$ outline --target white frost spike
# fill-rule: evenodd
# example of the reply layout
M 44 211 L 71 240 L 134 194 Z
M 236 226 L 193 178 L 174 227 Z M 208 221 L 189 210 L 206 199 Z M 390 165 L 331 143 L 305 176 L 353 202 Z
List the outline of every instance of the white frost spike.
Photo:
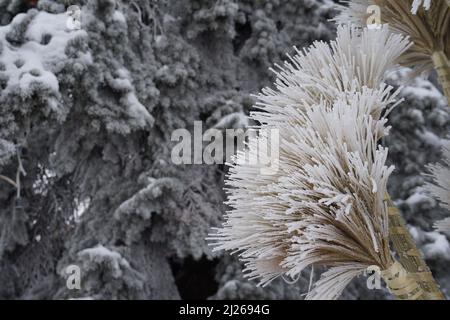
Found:
M 441 163 L 430 165 L 428 167 L 430 171 L 430 175 L 433 179 L 433 183 L 427 184 L 426 188 L 429 192 L 438 199 L 443 207 L 450 211 L 450 140 L 445 140 L 443 143 L 443 162 Z M 435 224 L 436 229 L 443 232 L 450 232 L 450 217 L 445 219 L 437 222 Z
M 392 89 L 383 83 L 385 71 L 395 65 L 395 61 L 410 45 L 402 36 L 390 35 L 386 28 L 359 31 L 353 27 L 340 26 L 336 40 L 329 45 L 319 42 L 303 52 L 298 51 L 277 73 L 276 90 L 266 88 L 258 97 L 258 107 L 263 111 L 253 113 L 251 117 L 261 123 L 260 129 L 280 128 L 279 170 L 273 175 L 260 175 L 261 164 L 250 164 L 244 161 L 245 152 L 240 152 L 231 167 L 227 182 L 228 204 L 231 209 L 227 214 L 225 223 L 209 239 L 216 250 L 228 250 L 239 254 L 240 259 L 245 262 L 247 277 L 260 279 L 260 285 L 266 285 L 281 274 L 295 279 L 306 267 L 317 265 L 331 268 L 316 285 L 309 298 L 337 298 L 350 280 L 368 266 L 376 265 L 385 270 L 392 262 L 388 239 L 388 215 L 383 201 L 387 182 L 393 168 L 385 166 L 388 150 L 377 145 L 378 140 L 388 133 L 385 116 L 396 101 Z M 249 140 L 249 150 L 259 142 L 257 137 Z
M 423 5 L 423 8 L 424 6 L 425 10 L 429 10 L 431 6 L 431 0 L 414 0 L 412 6 L 411 12 L 414 14 L 417 14 L 418 11 L 420 6 Z
M 312 291 L 310 291 L 306 297 L 306 300 L 336 300 L 342 293 L 345 288 L 350 282 L 353 278 L 361 274 L 365 271 L 367 267 L 363 265 L 343 264 L 343 265 L 331 268 L 327 272 L 323 273 L 320 280 L 316 282 L 315 287 Z
M 378 190 L 376 181 L 372 178 L 370 178 L 372 185 L 372 193 L 377 193 Z
M 400 56 L 412 45 L 404 36 L 391 34 L 386 25 L 379 29 L 370 30 L 366 29 L 361 30 L 353 26 L 342 25 L 337 28 L 337 39 L 328 44 L 320 41 L 315 42 L 311 47 L 302 51 L 297 49 L 297 54 L 275 70 L 277 77 L 275 84 L 276 90 L 266 87 L 259 96 L 258 107 L 265 111 L 269 108 L 276 112 L 280 124 L 285 121 L 284 114 L 287 106 L 302 108 L 307 105 L 317 104 L 322 101 L 331 102 L 347 92 L 361 92 L 363 87 L 375 88 L 381 83 L 387 71 L 392 70 Z M 370 112 L 376 116 L 387 104 L 380 105 L 373 104 Z M 257 119 L 264 122 L 266 117 L 276 117 L 264 112 L 257 115 Z

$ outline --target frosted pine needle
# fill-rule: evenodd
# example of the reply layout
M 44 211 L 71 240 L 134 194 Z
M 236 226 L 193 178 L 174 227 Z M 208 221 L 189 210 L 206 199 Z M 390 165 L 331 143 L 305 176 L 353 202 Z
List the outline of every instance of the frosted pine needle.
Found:
M 433 179 L 433 183 L 427 184 L 426 189 L 439 200 L 442 206 L 450 212 L 450 140 L 446 140 L 443 144 L 443 162 L 438 164 L 434 164 L 429 166 L 430 174 Z M 450 217 L 435 223 L 435 227 L 440 231 L 446 232 L 450 231 Z
M 280 128 L 279 154 L 280 167 L 275 175 L 260 175 L 262 165 L 245 163 L 245 152 L 240 152 L 231 168 L 227 185 L 229 211 L 224 225 L 209 238 L 216 250 L 232 250 L 245 262 L 247 277 L 258 279 L 263 286 L 282 274 L 296 278 L 307 266 L 318 265 L 331 267 L 307 298 L 336 299 L 351 279 L 373 264 L 383 269 L 393 264 L 388 241 L 388 218 L 384 198 L 387 180 L 394 168 L 385 166 L 387 150 L 377 145 L 378 139 L 387 134 L 385 112 L 387 107 L 395 102 L 395 94 L 382 81 L 386 71 L 410 45 L 403 37 L 389 34 L 388 29 L 357 31 L 354 27 L 340 26 L 336 40 L 329 45 L 319 42 L 303 52 L 298 51 L 277 73 L 276 90 L 264 89 L 257 105 L 263 112 L 252 113 L 252 117 L 261 123 L 260 129 Z M 249 152 L 256 152 L 257 138 L 249 142 Z

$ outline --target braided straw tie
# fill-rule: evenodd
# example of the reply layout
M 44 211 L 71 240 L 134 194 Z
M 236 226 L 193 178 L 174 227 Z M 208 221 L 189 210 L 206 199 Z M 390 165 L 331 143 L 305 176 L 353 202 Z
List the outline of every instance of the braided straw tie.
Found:
M 450 103 L 450 64 L 448 59 L 446 55 L 443 51 L 437 51 L 432 54 L 432 60 L 433 62 L 439 78 L 439 80 L 443 88 L 444 93 L 447 98 L 449 105 Z
M 416 278 L 405 270 L 399 262 L 395 261 L 390 267 L 385 270 L 381 271 L 381 275 L 390 291 L 393 294 L 399 299 L 404 300 L 420 300 L 424 299 L 425 293 L 421 287 L 418 283 Z
M 386 194 L 385 199 L 389 217 L 389 237 L 398 256 L 399 261 L 410 277 L 414 278 L 425 294 L 424 300 L 445 300 L 445 297 L 441 291 L 424 259 L 414 240 L 409 232 L 405 222 L 399 210 L 395 205 L 388 194 Z

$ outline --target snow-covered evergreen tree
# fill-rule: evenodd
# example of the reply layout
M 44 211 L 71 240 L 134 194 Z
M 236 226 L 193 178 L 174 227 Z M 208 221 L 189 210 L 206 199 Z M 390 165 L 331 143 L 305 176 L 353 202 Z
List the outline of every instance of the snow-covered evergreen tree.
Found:
M 251 110 L 253 103 L 250 93 L 256 93 L 274 78 L 268 68 L 277 62 L 281 62 L 294 45 L 300 48 L 316 40 L 334 39 L 334 25 L 327 21 L 334 15 L 331 0 L 157 0 L 0 0 L 0 298 L 12 299 L 73 298 L 111 299 L 248 298 L 298 299 L 308 290 L 308 272 L 292 286 L 279 279 L 263 289 L 243 279 L 239 262 L 225 255 L 213 254 L 205 240 L 212 226 L 218 226 L 224 211 L 223 180 L 227 167 L 219 165 L 174 165 L 171 161 L 171 132 L 179 128 L 192 129 L 194 121 L 203 120 L 204 130 L 228 119 L 227 126 L 242 126 L 241 118 Z M 402 91 L 406 101 L 392 112 L 390 119 L 395 125 L 385 142 L 390 148 L 390 160 L 397 168 L 388 184 L 394 198 L 405 200 L 399 203 L 424 248 L 430 248 L 428 256 L 444 290 L 450 290 L 450 280 L 444 272 L 447 258 L 433 237 L 432 222 L 446 216 L 429 197 L 422 197 L 423 173 L 426 164 L 440 160 L 440 145 L 435 142 L 449 133 L 450 117 L 443 97 L 431 82 L 419 80 Z M 382 298 L 386 293 L 367 290 L 356 281 L 344 293 L 344 298 Z M 81 267 L 81 290 L 71 290 L 66 287 L 67 269 L 71 264 Z M 81 10 L 81 29 L 67 27 L 69 5 L 78 5 Z M 398 85 L 403 74 L 391 81 Z
M 0 181 L 0 298 L 77 298 L 112 299 L 207 297 L 226 290 L 227 284 L 222 282 L 221 257 L 213 255 L 205 240 L 211 226 L 218 225 L 223 211 L 223 166 L 191 165 L 177 166 L 171 163 L 171 132 L 179 128 L 191 129 L 195 120 L 202 120 L 206 130 L 230 115 L 237 120 L 247 113 L 253 103 L 249 93 L 255 92 L 270 81 L 269 66 L 282 59 L 285 52 L 294 44 L 302 46 L 316 40 L 333 38 L 333 27 L 326 21 L 331 17 L 332 7 L 330 1 L 271 1 L 197 0 L 191 1 L 41 0 L 37 1 L 3 0 L 0 4 L 0 171 Z M 81 290 L 69 290 L 66 286 L 66 267 L 73 265 L 81 267 Z M 67 27 L 69 5 L 78 5 L 81 10 L 81 29 Z M 207 283 L 207 288 L 191 293 L 186 281 L 199 272 L 206 276 L 198 282 Z M 253 285 L 244 297 L 258 294 Z M 282 289 L 275 289 L 274 299 L 282 297 Z M 228 126 L 243 126 L 239 121 L 228 121 Z

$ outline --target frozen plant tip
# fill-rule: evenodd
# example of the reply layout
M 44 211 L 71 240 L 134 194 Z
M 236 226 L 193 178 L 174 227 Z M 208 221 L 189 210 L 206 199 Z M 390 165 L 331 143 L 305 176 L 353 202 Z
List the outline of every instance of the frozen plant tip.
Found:
M 441 0 L 437 1 L 397 0 L 351 0 L 353 1 L 342 1 L 348 5 L 344 6 L 337 6 L 340 13 L 335 19 L 338 23 L 347 23 L 352 22 L 362 27 L 366 26 L 370 14 L 368 11 L 369 6 L 377 5 L 380 9 L 380 18 L 382 23 L 388 24 L 392 32 L 408 36 L 414 44 L 409 50 L 402 55 L 401 64 L 408 67 L 413 67 L 418 73 L 430 71 L 434 68 L 438 73 L 441 84 L 447 97 L 450 102 L 450 66 L 448 57 L 450 56 L 450 6 L 448 1 Z M 418 10 L 421 4 L 428 10 Z
M 279 152 L 280 166 L 276 175 L 261 175 L 259 166 L 240 161 L 245 154 L 240 152 L 231 168 L 227 184 L 229 211 L 226 216 L 226 222 L 209 239 L 216 250 L 229 250 L 238 255 L 245 264 L 248 278 L 260 280 L 260 285 L 266 285 L 280 275 L 295 277 L 311 265 L 329 267 L 308 295 L 307 299 L 337 299 L 350 281 L 371 266 L 379 267 L 389 288 L 400 298 L 415 299 L 422 297 L 422 289 L 392 256 L 389 245 L 388 209 L 385 202 L 386 185 L 393 168 L 386 166 L 387 149 L 378 145 L 378 140 L 388 133 L 385 117 L 389 110 L 388 106 L 395 106 L 395 94 L 383 82 L 385 73 L 409 46 L 409 42 L 401 36 L 389 34 L 385 26 L 379 30 L 361 30 L 347 26 L 340 26 L 336 40 L 328 44 L 318 42 L 303 52 L 299 52 L 277 72 L 276 89 L 265 89 L 258 97 L 257 107 L 262 110 L 251 114 L 253 118 L 261 123 L 260 128 L 280 128 Z M 256 148 L 257 140 L 251 140 L 248 146 L 250 152 Z
M 433 182 L 426 185 L 426 189 L 430 192 L 429 193 L 436 197 L 444 208 L 450 211 L 450 140 L 445 140 L 443 144 L 443 162 L 441 163 L 430 165 L 428 167 L 430 172 L 430 176 L 433 178 Z M 450 217 L 449 217 L 435 223 L 435 226 L 438 231 L 446 232 L 450 232 Z
M 447 99 L 450 103 L 450 65 L 448 60 L 450 43 L 449 27 L 450 19 L 450 1 L 431 1 L 427 11 L 428 3 L 422 2 L 425 7 L 412 14 L 411 7 L 419 6 L 418 1 L 406 0 L 399 1 L 395 0 L 354 0 L 345 2 L 347 6 L 339 6 L 340 14 L 334 19 L 339 23 L 352 22 L 364 28 L 371 20 L 369 7 L 378 7 L 380 22 L 388 26 L 393 33 L 401 34 L 409 38 L 414 44 L 401 55 L 400 64 L 407 67 L 415 68 L 415 74 L 431 71 L 434 66 Z M 444 298 L 432 276 L 414 240 L 407 230 L 406 222 L 390 197 L 386 195 L 386 200 L 389 206 L 390 218 L 390 239 L 402 265 L 411 273 L 422 275 L 418 278 L 422 288 L 428 293 L 430 299 L 440 299 Z

